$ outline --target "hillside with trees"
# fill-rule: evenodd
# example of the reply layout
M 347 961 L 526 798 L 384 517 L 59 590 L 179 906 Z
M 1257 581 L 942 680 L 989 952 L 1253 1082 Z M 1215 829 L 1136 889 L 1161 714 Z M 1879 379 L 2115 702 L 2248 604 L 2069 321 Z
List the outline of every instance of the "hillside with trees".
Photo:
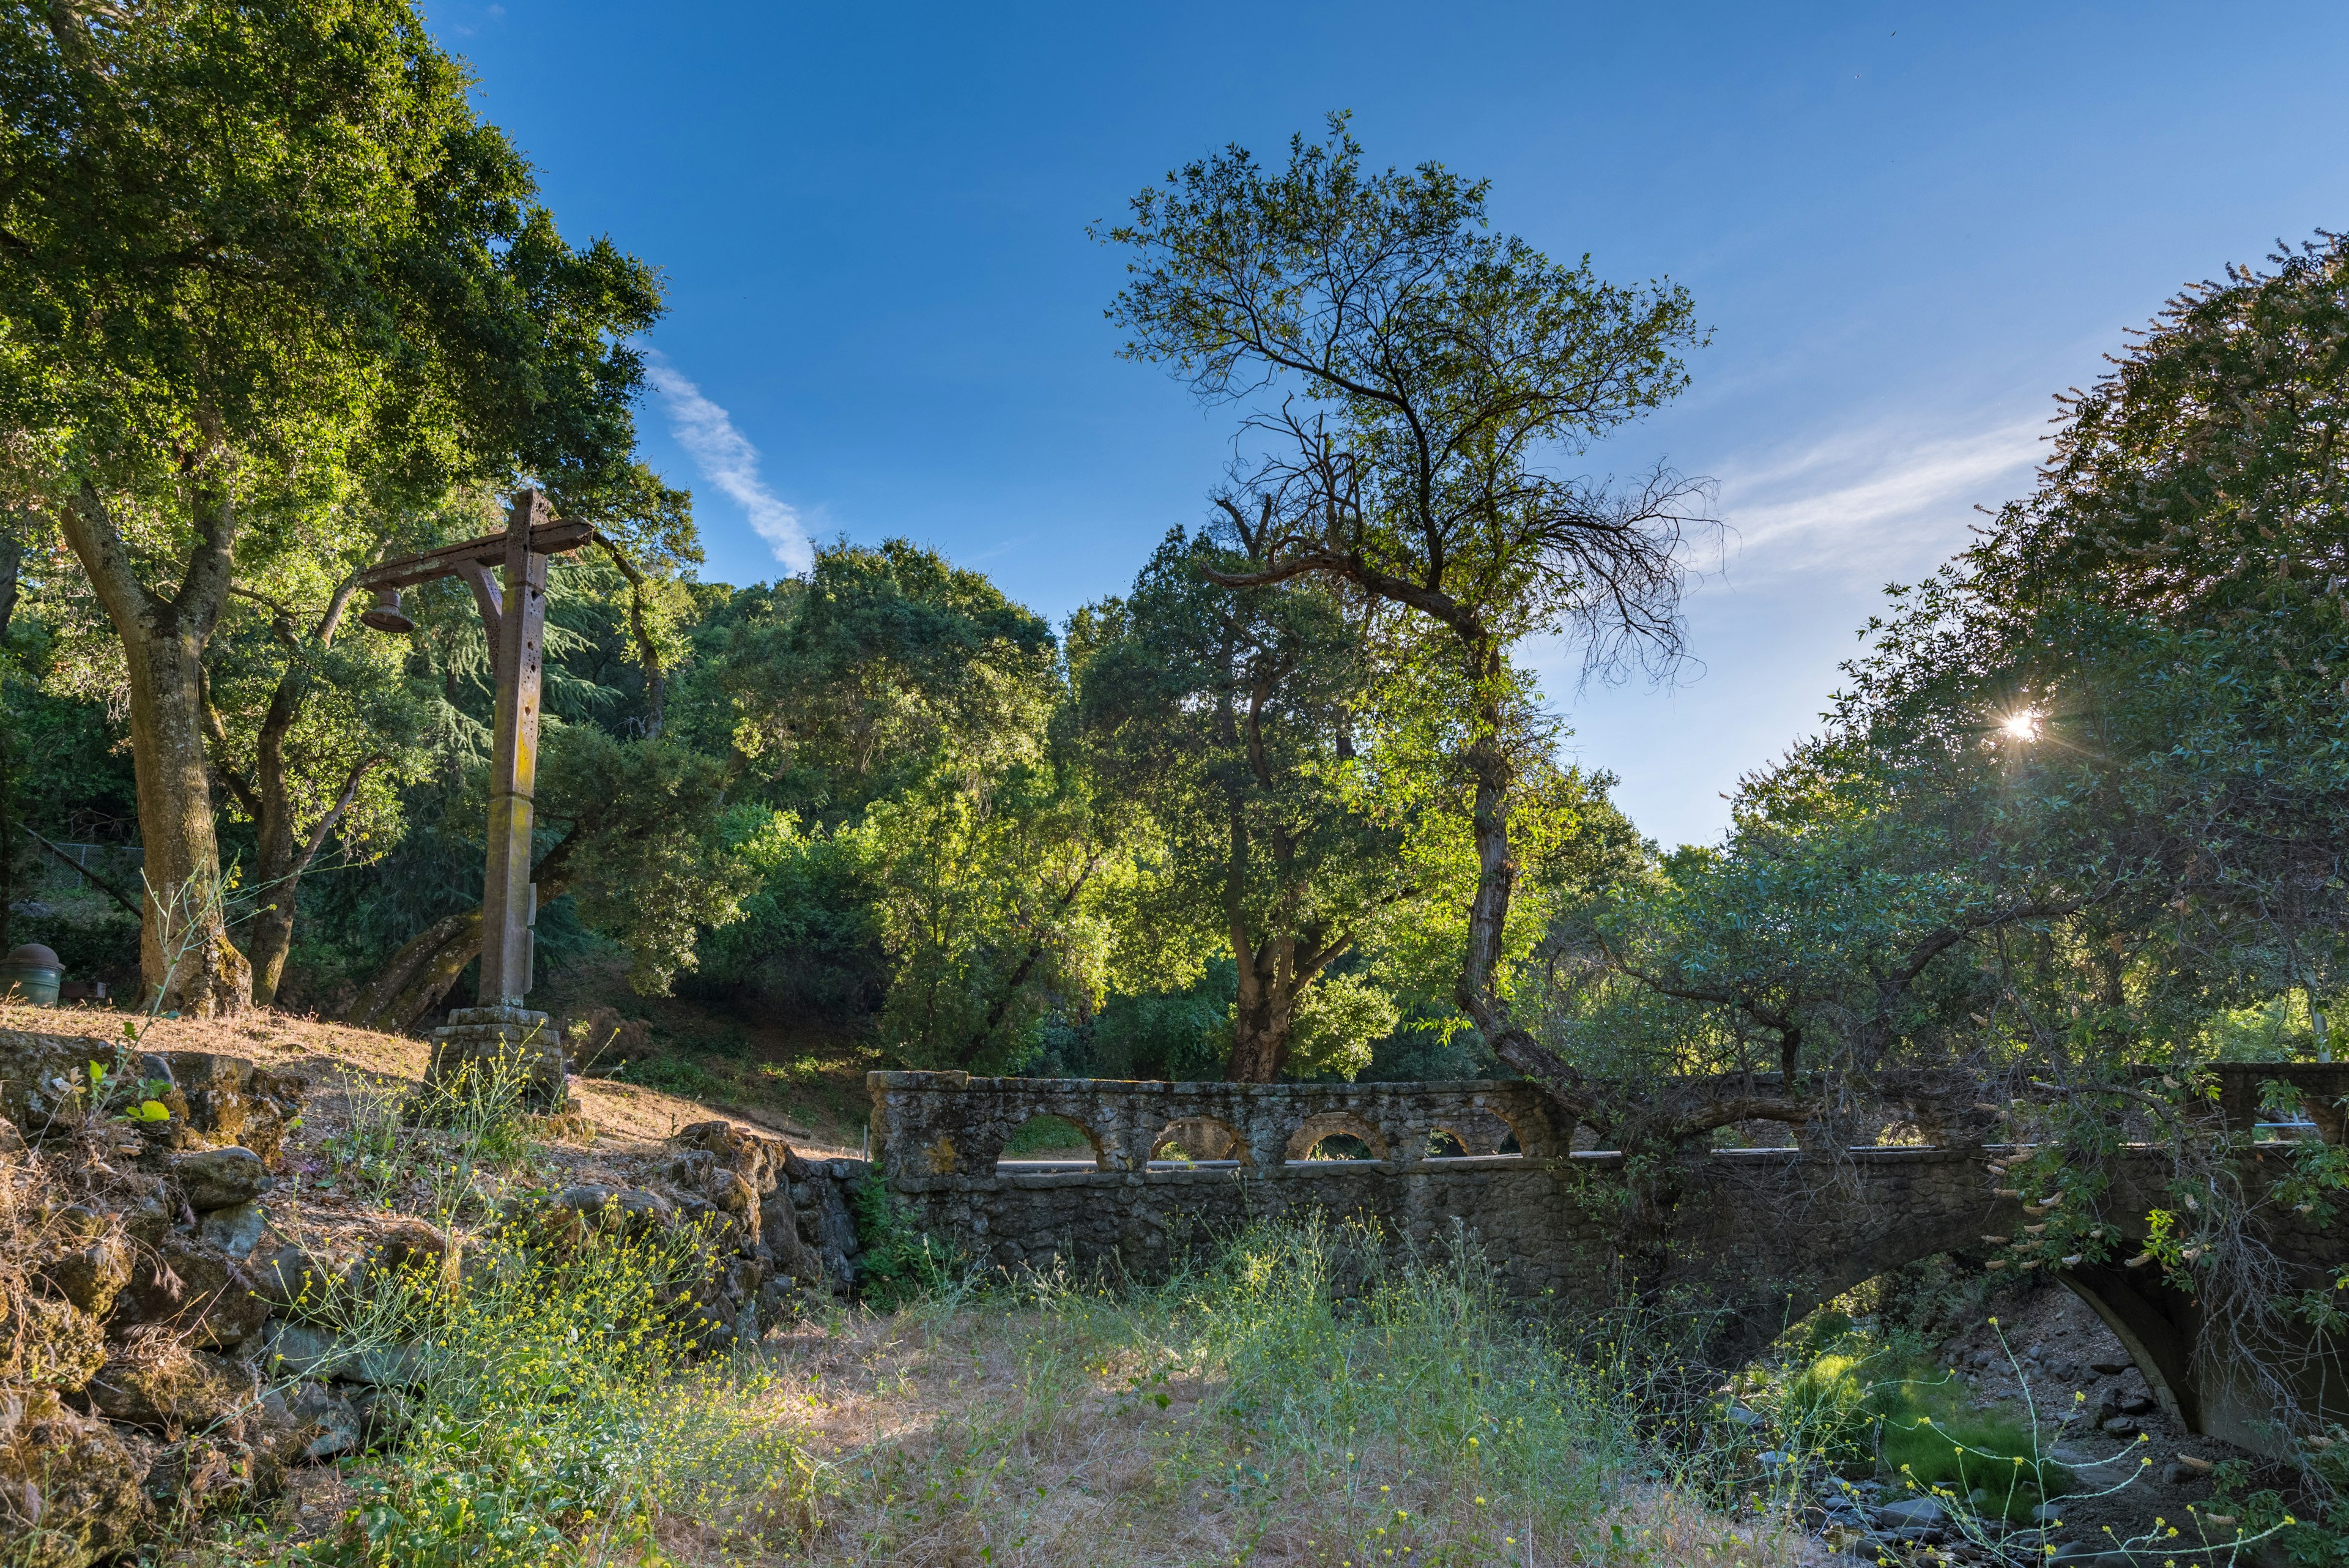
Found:
M 1705 1350 L 1630 1286 L 1619 1320 L 1526 1329 L 1487 1279 L 1389 1266 L 1361 1235 L 1252 1234 L 1174 1283 L 1111 1298 L 1028 1280 L 1011 1307 L 957 1281 L 850 1175 L 867 1068 L 1247 1084 L 1516 1078 L 1537 1085 L 1580 1147 L 1621 1153 L 1627 1274 L 1661 1257 L 1692 1172 L 1713 1151 L 1931 1141 L 2013 1149 L 2006 1195 L 2057 1194 L 1933 1276 L 2097 1266 L 2213 1304 L 2199 1354 L 2240 1356 L 2301 1447 L 2290 1490 L 2330 1526 L 2237 1507 L 2297 1550 L 2341 1552 L 2348 1438 L 2274 1370 L 2271 1348 L 2349 1330 L 2330 1293 L 2289 1289 L 2263 1226 L 2349 1209 L 2338 1144 L 2268 1155 L 2203 1137 L 2213 1062 L 2330 1063 L 2349 981 L 2349 240 L 2330 234 L 2189 289 L 2060 400 L 2042 467 L 1950 562 L 1895 587 L 1815 734 L 1754 760 L 1718 843 L 1666 847 L 1643 837 L 1611 774 L 1570 760 L 1569 692 L 1542 690 L 1537 649 L 1564 646 L 1588 677 L 1669 676 L 1688 653 L 1681 596 L 1717 542 L 1712 484 L 1658 459 L 1628 483 L 1583 472 L 1679 395 L 1708 339 L 1683 286 L 1557 258 L 1494 228 L 1489 188 L 1439 165 L 1376 167 L 1341 114 L 1274 165 L 1232 147 L 1174 171 L 1093 234 L 1127 265 L 1109 310 L 1134 373 L 1172 376 L 1238 455 L 1195 519 L 1056 625 L 969 564 L 907 537 L 822 542 L 805 573 L 744 587 L 706 580 L 692 498 L 637 449 L 646 337 L 666 309 L 657 262 L 567 235 L 408 0 L 20 7 L 0 22 L 0 945 L 41 944 L 77 986 L 77 1041 L 101 1017 L 118 1081 L 12 1006 L 5 1035 L 45 1072 L 68 1062 L 72 1118 L 8 1085 L 5 1322 L 68 1324 L 86 1382 L 169 1334 L 101 1341 L 72 1262 L 145 1223 L 157 1258 L 257 1197 L 145 1213 L 107 1161 L 178 1116 L 171 1169 L 200 1153 L 168 1074 L 129 1092 L 152 1050 L 197 1073 L 224 1041 L 274 1071 L 334 1072 L 333 1112 L 297 1137 L 296 1089 L 252 1089 L 336 1213 L 357 1189 L 384 1215 L 429 1220 L 443 1325 L 508 1314 L 518 1344 L 574 1345 L 533 1295 L 611 1292 L 612 1322 L 660 1321 L 594 1429 L 531 1406 L 570 1469 L 512 1506 L 512 1562 L 818 1542 L 835 1502 L 885 1554 L 911 1492 L 820 1458 L 766 1408 L 762 1334 L 839 1332 L 865 1367 L 974 1335 L 990 1376 L 1060 1392 L 1030 1434 L 1058 1453 L 1086 1434 L 1056 1423 L 1109 1377 L 1127 1413 L 1270 1410 L 1289 1366 L 1350 1391 L 1361 1366 L 1444 1382 L 1450 1392 L 1382 1417 L 1394 1484 L 1442 1476 L 1445 1562 L 1493 1554 L 1478 1443 L 1557 1556 L 1593 1561 L 1601 1501 L 1634 1473 L 1663 1477 L 1639 1528 L 1722 1561 L 1785 1561 L 1720 1522 L 1763 1493 L 1728 1477 L 1732 1410 L 1794 1423 L 1900 1302 L 1788 1330 L 1762 1416 L 1662 1369 Z M 500 530 L 506 496 L 538 485 L 594 538 L 549 576 L 532 877 L 538 895 L 535 1005 L 551 1013 L 595 1114 L 461 1102 L 420 1079 L 421 1041 L 471 1004 L 482 945 L 493 653 L 462 584 L 409 590 L 393 637 L 361 621 L 367 568 Z M 441 1556 L 362 1538 L 356 1523 L 305 1560 L 490 1562 L 475 1483 L 529 1469 L 527 1438 L 434 1383 L 437 1415 L 351 1413 L 349 1514 L 431 1539 Z M 502 1229 L 566 1193 L 565 1237 L 614 1192 L 657 1189 L 670 1217 L 736 1205 L 731 1252 L 626 1232 L 651 1250 L 553 1269 Z M 1216 1485 L 1318 1495 L 1355 1461 L 1352 1407 L 1268 1417 L 1215 1449 Z M 594 1454 L 656 1424 L 647 1408 L 670 1386 L 713 1399 L 714 1426 L 629 1491 Z M 2139 1251 L 2095 1209 L 2127 1128 L 2177 1156 Z M 1034 1449 L 962 1409 L 972 1448 L 1044 1494 Z M 182 1525 L 260 1507 L 184 1476 Z M 1077 1348 L 1041 1373 L 1025 1324 L 1059 1324 Z M 1129 1481 L 1154 1465 L 1202 1485 L 1156 1438 L 1133 1438 Z M 1508 1416 L 1483 1379 L 1524 1383 L 1550 1415 Z M 0 1385 L 63 1388 L 64 1373 L 0 1357 Z M 1902 1387 L 1950 1326 L 1899 1341 Z M 965 1483 L 913 1464 L 924 1511 Z M 876 1381 L 852 1442 L 882 1452 Z M 2280 1093 L 2263 1128 L 2320 1124 Z M 635 1532 L 616 1548 L 589 1521 L 615 1510 Z

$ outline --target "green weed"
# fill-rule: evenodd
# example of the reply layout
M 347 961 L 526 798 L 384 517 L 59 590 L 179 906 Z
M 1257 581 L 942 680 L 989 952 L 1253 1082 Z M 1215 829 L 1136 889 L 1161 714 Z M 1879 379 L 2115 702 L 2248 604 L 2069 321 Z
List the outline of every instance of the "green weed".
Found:
M 347 1568 L 503 1568 L 507 1565 L 660 1562 L 658 1526 L 671 1517 L 690 1521 L 699 1534 L 748 1544 L 803 1530 L 809 1469 L 799 1444 L 764 1404 L 771 1381 L 748 1360 L 701 1357 L 699 1340 L 709 1325 L 692 1304 L 704 1263 L 700 1237 L 689 1231 L 633 1240 L 590 1232 L 568 1243 L 494 1236 L 470 1260 L 461 1291 L 419 1272 L 388 1282 L 341 1314 L 344 1345 L 413 1379 L 401 1400 L 398 1448 L 346 1473 L 357 1501 L 333 1536 L 293 1552 L 286 1561 Z

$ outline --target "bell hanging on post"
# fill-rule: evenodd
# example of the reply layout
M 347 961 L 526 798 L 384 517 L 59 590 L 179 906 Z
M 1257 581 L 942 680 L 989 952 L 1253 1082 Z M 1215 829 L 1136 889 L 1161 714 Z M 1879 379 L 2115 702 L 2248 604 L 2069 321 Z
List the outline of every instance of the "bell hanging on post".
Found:
M 400 607 L 400 591 L 395 587 L 376 589 L 374 605 L 360 616 L 363 625 L 382 632 L 405 635 L 415 630 L 414 623 L 403 612 Z

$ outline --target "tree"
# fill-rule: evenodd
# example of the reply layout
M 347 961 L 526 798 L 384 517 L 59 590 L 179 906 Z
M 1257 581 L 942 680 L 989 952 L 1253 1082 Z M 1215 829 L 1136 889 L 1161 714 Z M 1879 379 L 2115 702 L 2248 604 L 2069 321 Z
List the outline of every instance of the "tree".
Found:
M 2228 1012 L 2300 991 L 2313 1049 L 2326 1049 L 2326 999 L 2340 987 L 2349 913 L 2338 832 L 2349 814 L 2349 566 L 2338 521 L 2349 483 L 2340 436 L 2349 325 L 2349 249 L 2333 240 L 2184 295 L 2092 390 L 2073 395 L 2037 489 L 2004 508 L 1959 559 L 1896 598 L 1820 736 L 1743 783 L 1727 842 L 1632 879 L 1552 934 L 1553 1049 L 1619 1079 L 1720 1071 L 1775 1079 L 1756 1095 L 1671 1108 L 1660 1137 L 1692 1137 L 1730 1117 L 1826 1115 L 1838 1080 L 1898 1097 L 1904 1075 L 1955 1067 L 2070 1085 L 2129 1083 L 2137 1063 L 2194 1060 Z
M 1218 946 L 1231 957 L 1237 976 L 1225 1076 L 1239 1082 L 1275 1082 L 1289 1065 L 1297 1023 L 1331 965 L 1355 947 L 1373 919 L 1416 892 L 1400 854 L 1403 834 L 1367 790 L 1353 742 L 1370 678 L 1362 639 L 1330 584 L 1306 580 L 1233 589 L 1208 581 L 1208 570 L 1246 571 L 1251 520 L 1243 513 L 1215 536 L 1171 534 L 1139 576 L 1131 597 L 1081 616 L 1071 635 L 1091 644 L 1082 655 L 1078 711 L 1102 787 L 1133 803 L 1152 823 L 1156 847 L 1125 919 L 1164 983 L 1178 987 L 1195 980 L 1199 955 Z M 1329 1037 L 1320 1054 L 1341 1054 L 1360 1039 Z M 1354 1014 L 1365 1014 L 1356 981 L 1345 987 Z
M 749 848 L 765 878 L 740 926 L 709 935 L 713 975 L 758 985 L 771 996 L 801 990 L 812 936 L 833 964 L 874 963 L 871 975 L 838 975 L 814 988 L 863 1003 L 870 979 L 881 1036 L 902 1059 L 936 1065 L 1008 1067 L 1031 1052 L 1033 1026 L 1056 1000 L 1084 1009 L 1098 990 L 1106 936 L 1094 906 L 1118 860 L 1114 836 L 1077 759 L 1050 732 L 1068 689 L 1050 628 L 986 579 L 902 540 L 871 548 L 837 544 L 820 550 L 808 581 L 741 595 L 696 637 L 703 651 L 679 690 L 674 732 L 739 755 L 749 793 L 773 815 Z
M 1172 366 L 1208 401 L 1249 403 L 1242 431 L 1261 447 L 1231 503 L 1257 520 L 1262 564 L 1215 580 L 1252 588 L 1317 576 L 1423 615 L 1450 639 L 1451 680 L 1468 724 L 1462 758 L 1473 779 L 1477 881 L 1456 997 L 1504 1061 L 1570 1092 L 1572 1071 L 1511 1023 L 1501 971 L 1508 909 L 1519 868 L 1510 837 L 1519 781 L 1507 736 L 1516 682 L 1506 654 L 1521 637 L 1555 630 L 1580 639 L 1588 671 L 1611 670 L 1631 657 L 1665 666 L 1678 654 L 1684 540 L 1704 488 L 1660 467 L 1627 492 L 1559 475 L 1546 465 L 1676 395 L 1686 380 L 1679 352 L 1702 342 L 1686 290 L 1666 284 L 1622 288 L 1485 228 L 1485 188 L 1430 163 L 1410 172 L 1369 173 L 1340 115 L 1322 145 L 1292 139 L 1288 169 L 1268 175 L 1240 148 L 1193 163 L 1133 200 L 1131 220 L 1106 232 L 1134 256 L 1110 317 L 1131 332 L 1126 357 Z
M 333 837 L 387 848 L 398 831 L 398 786 L 419 778 L 429 758 L 421 741 L 429 721 L 429 701 L 412 688 L 404 670 L 407 650 L 379 639 L 342 637 L 355 582 L 349 576 L 325 590 L 325 608 L 305 611 L 297 601 L 323 586 L 296 561 L 270 592 L 236 587 L 232 607 L 208 645 L 202 670 L 202 711 L 213 768 L 235 811 L 252 825 L 254 854 L 244 876 L 254 903 L 246 942 L 256 1003 L 274 1002 L 292 946 L 302 880 Z
M 585 724 L 549 727 L 539 774 L 537 824 L 549 842 L 532 867 L 542 907 L 567 894 L 577 901 L 583 920 L 630 955 L 632 984 L 655 994 L 666 989 L 677 970 L 692 966 L 697 930 L 731 919 L 748 886 L 722 816 L 728 766 L 667 739 L 622 740 Z M 476 897 L 429 923 L 387 961 L 345 1013 L 348 1022 L 369 1027 L 405 1029 L 435 1009 L 481 950 L 482 913 Z M 481 820 L 478 786 L 466 796 L 469 820 Z
M 560 240 L 512 147 L 473 115 L 463 76 L 401 0 L 181 0 L 15 12 L 0 26 L 0 395 L 17 499 L 56 518 L 122 641 L 150 883 L 142 963 L 163 1004 L 202 1013 L 242 1005 L 250 971 L 212 914 L 174 931 L 170 910 L 212 910 L 219 875 L 202 720 L 202 659 L 235 580 L 261 573 L 272 550 L 305 546 L 304 522 L 367 523 L 343 504 L 367 476 L 436 495 L 450 483 L 534 472 L 549 482 L 606 472 L 627 456 L 637 360 L 620 342 L 659 307 L 650 272 L 602 243 L 576 252 Z
M 2349 503 L 2349 444 L 2342 437 L 2349 375 L 2349 241 L 2333 236 L 2277 258 L 2271 273 L 2242 269 L 2185 291 L 2093 389 L 2072 394 L 2038 488 L 2002 510 L 1972 547 L 1927 582 L 1902 593 L 1836 717 L 1891 766 L 1916 776 L 1969 777 L 1999 809 L 2003 840 L 2028 839 L 2033 867 L 2080 885 L 2102 877 L 2116 889 L 2100 914 L 2129 959 L 2159 971 L 2160 984 L 2135 994 L 2191 1016 L 2260 987 L 2303 991 L 2318 1042 L 2325 1041 L 2324 997 L 2341 985 L 2349 905 L 2339 826 L 2349 812 L 2349 547 L 2339 521 Z

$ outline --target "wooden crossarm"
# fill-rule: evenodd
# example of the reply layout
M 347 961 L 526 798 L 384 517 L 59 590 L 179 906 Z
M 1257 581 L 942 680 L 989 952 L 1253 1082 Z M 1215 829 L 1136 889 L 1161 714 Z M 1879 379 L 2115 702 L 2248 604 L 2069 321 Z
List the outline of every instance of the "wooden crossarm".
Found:
M 357 576 L 358 587 L 368 592 L 398 588 L 456 573 L 466 562 L 501 568 L 504 561 L 508 536 L 502 532 L 435 550 L 380 563 Z M 530 552 L 548 556 L 575 551 L 588 543 L 595 532 L 589 523 L 560 520 L 534 526 L 530 531 Z

